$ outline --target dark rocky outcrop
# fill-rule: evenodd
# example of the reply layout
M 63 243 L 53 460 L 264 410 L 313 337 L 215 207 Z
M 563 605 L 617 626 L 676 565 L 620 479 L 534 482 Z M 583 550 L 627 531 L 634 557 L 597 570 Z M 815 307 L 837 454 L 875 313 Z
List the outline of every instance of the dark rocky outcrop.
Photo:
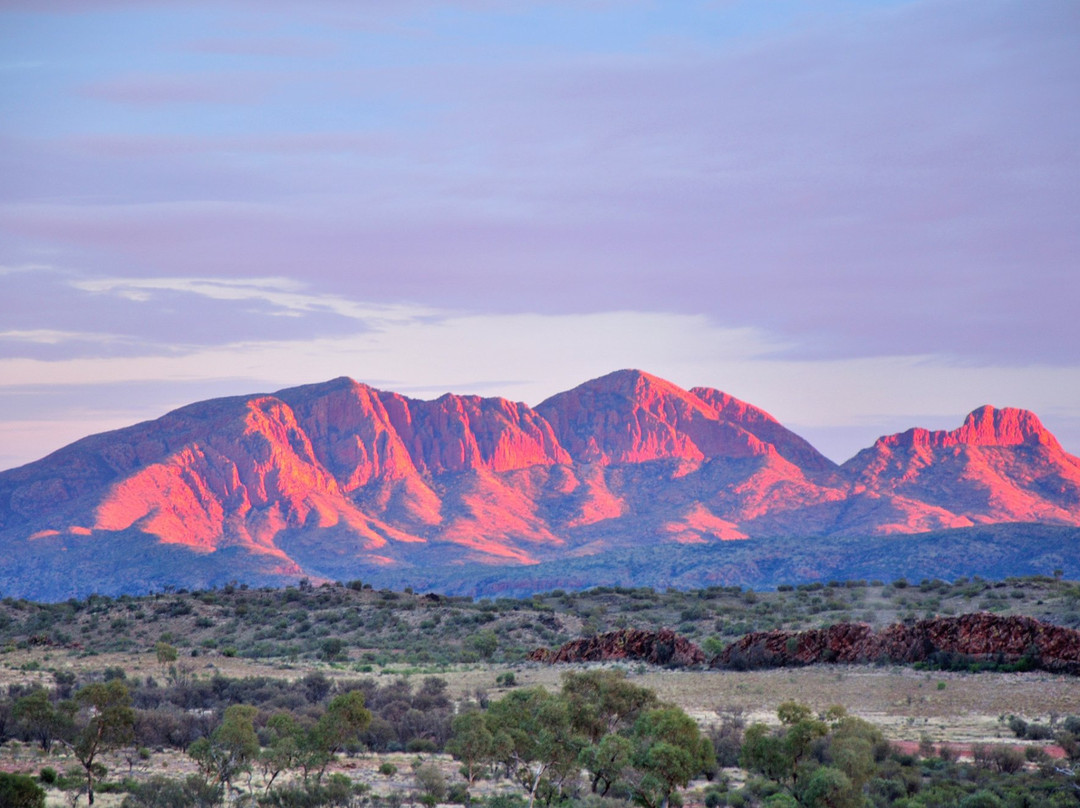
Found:
M 895 624 L 875 632 L 869 625 L 842 623 L 826 628 L 800 632 L 776 631 L 750 633 L 730 645 L 710 663 L 713 668 L 779 667 L 826 663 L 850 663 L 887 662 L 900 663 L 935 662 L 942 664 L 964 660 L 1008 665 L 1022 662 L 1029 667 L 1080 676 L 1080 631 L 1044 623 L 1029 617 L 1017 616 L 1003 617 L 987 613 L 976 613 L 953 617 L 938 617 L 909 624 Z
M 635 629 L 623 629 L 590 637 L 569 641 L 554 651 L 544 648 L 537 649 L 528 656 L 530 660 L 551 664 L 564 663 L 596 662 L 614 660 L 631 660 L 657 665 L 679 667 L 690 667 L 705 664 L 706 655 L 698 646 L 669 629 L 654 631 Z

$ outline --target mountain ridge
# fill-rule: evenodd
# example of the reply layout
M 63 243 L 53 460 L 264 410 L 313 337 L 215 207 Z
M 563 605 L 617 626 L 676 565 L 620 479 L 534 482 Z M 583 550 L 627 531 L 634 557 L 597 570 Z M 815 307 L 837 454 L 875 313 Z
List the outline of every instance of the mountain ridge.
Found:
M 203 556 L 203 565 L 227 548 L 236 575 L 349 578 L 372 572 L 474 564 L 529 565 L 627 548 L 693 545 L 781 536 L 889 535 L 1013 522 L 1080 526 L 1080 460 L 1065 452 L 1032 412 L 981 406 L 952 431 L 914 429 L 881 438 L 843 464 L 835 464 L 764 411 L 711 387 L 686 390 L 643 371 L 622 370 L 586 382 L 533 406 L 500 398 L 447 394 L 431 400 L 414 399 L 343 377 L 273 392 L 195 402 L 154 420 L 82 439 L 30 464 L 0 473 L 0 545 L 12 560 L 0 569 L 0 587 L 44 549 L 86 540 L 113 548 L 118 576 L 124 568 L 121 536 L 138 537 L 142 553 L 169 546 Z M 182 581 L 184 571 L 174 552 L 161 562 Z

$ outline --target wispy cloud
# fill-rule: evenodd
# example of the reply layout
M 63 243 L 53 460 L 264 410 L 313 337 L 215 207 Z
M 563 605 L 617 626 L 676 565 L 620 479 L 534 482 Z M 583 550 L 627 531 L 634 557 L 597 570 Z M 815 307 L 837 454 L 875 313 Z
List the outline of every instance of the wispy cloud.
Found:
M 126 340 L 113 334 L 103 333 L 78 332 L 47 329 L 31 329 L 29 330 L 14 330 L 0 331 L 0 342 L 7 341 L 24 342 L 47 345 L 58 345 L 74 342 L 114 343 Z
M 575 315 L 457 315 L 446 312 L 425 317 L 399 312 L 375 329 L 324 339 L 243 341 L 213 346 L 195 346 L 166 357 L 151 349 L 141 357 L 94 357 L 71 361 L 0 360 L 0 387 L 101 382 L 246 379 L 283 385 L 321 380 L 344 374 L 432 392 L 461 391 L 461 385 L 506 378 L 506 368 L 528 369 L 528 380 L 505 392 L 535 403 L 541 397 L 618 367 L 642 367 L 684 385 L 710 384 L 758 404 L 791 422 L 837 424 L 853 418 L 919 412 L 965 412 L 982 402 L 1042 408 L 1067 400 L 1080 402 L 1080 367 L 964 366 L 937 355 L 823 360 L 783 358 L 784 344 L 761 330 L 724 328 L 701 316 L 626 311 Z
M 46 264 L 26 263 L 28 264 L 10 265 L 0 265 L 0 275 L 10 275 L 28 273 L 41 273 L 45 272 L 52 273 L 58 272 L 52 264 Z
M 360 303 L 337 295 L 308 293 L 306 284 L 289 278 L 272 277 L 243 279 L 203 278 L 102 278 L 73 280 L 71 286 L 88 292 L 114 294 L 132 301 L 145 302 L 152 300 L 155 294 L 165 292 L 189 294 L 219 301 L 256 301 L 268 304 L 280 315 L 289 316 L 317 313 L 328 313 L 369 324 L 407 322 L 444 313 L 429 307 L 400 304 L 382 304 Z

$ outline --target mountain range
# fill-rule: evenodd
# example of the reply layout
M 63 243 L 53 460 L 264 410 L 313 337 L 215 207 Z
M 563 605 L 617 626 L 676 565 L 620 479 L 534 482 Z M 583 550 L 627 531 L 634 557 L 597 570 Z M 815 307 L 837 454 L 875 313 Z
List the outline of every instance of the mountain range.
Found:
M 484 578 L 497 590 L 498 568 L 535 567 L 558 585 L 560 564 L 617 565 L 627 554 L 689 557 L 700 548 L 713 567 L 724 546 L 777 548 L 777 543 L 846 547 L 892 547 L 900 559 L 909 534 L 1006 526 L 1011 537 L 1025 525 L 1062 526 L 1050 533 L 1061 546 L 1040 549 L 1068 565 L 1080 543 L 1080 458 L 1067 454 L 1031 411 L 982 406 L 951 431 L 910 430 L 881 438 L 843 464 L 836 464 L 764 411 L 713 388 L 685 389 L 641 371 L 623 369 L 554 396 L 533 407 L 499 398 L 453 395 L 420 401 L 344 378 L 263 394 L 207 400 L 181 408 L 152 421 L 84 438 L 36 462 L 0 473 L 0 592 L 45 601 L 99 592 L 140 592 L 168 586 L 210 586 L 232 581 L 278 586 L 302 577 L 336 580 L 360 578 L 453 591 L 457 580 Z

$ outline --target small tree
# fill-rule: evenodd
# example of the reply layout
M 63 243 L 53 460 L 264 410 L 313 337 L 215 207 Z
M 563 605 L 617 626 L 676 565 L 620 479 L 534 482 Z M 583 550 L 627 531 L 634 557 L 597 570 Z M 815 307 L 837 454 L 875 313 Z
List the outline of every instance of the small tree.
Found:
M 418 767 L 414 773 L 414 779 L 417 787 L 421 793 L 421 801 L 426 805 L 433 806 L 445 799 L 447 790 L 446 779 L 440 770 L 432 763 L 425 763 Z
M 583 751 L 580 758 L 583 765 L 591 773 L 591 789 L 593 793 L 599 793 L 602 797 L 607 795 L 613 785 L 625 778 L 631 763 L 634 747 L 630 739 L 621 735 L 612 733 L 602 737 L 597 744 L 589 744 Z
M 308 733 L 302 745 L 301 763 L 306 780 L 311 770 L 317 770 L 316 782 L 320 781 L 330 761 L 350 740 L 354 740 L 371 723 L 371 713 L 365 707 L 364 697 L 362 691 L 354 690 L 334 696 L 326 710 Z
M 202 738 L 191 745 L 187 753 L 195 760 L 208 782 L 222 784 L 232 792 L 234 788 L 233 780 L 240 774 L 250 769 L 260 750 L 259 742 L 253 726 L 253 720 L 258 710 L 251 705 L 233 704 L 226 709 L 221 723 L 208 738 Z
M 562 694 L 568 703 L 574 728 L 585 735 L 591 742 L 596 743 L 606 734 L 618 732 L 631 728 L 642 712 L 659 706 L 655 693 L 647 688 L 641 687 L 627 680 L 625 672 L 616 670 L 592 670 L 580 672 L 570 672 L 563 675 Z
M 155 646 L 155 653 L 158 664 L 162 666 L 166 670 L 169 665 L 175 663 L 178 658 L 178 653 L 175 647 L 163 641 L 158 641 Z
M 485 660 L 490 660 L 493 656 L 499 645 L 499 639 L 497 634 L 492 630 L 488 629 L 480 632 L 473 636 L 469 641 L 470 646 Z
M 135 713 L 131 705 L 131 697 L 125 684 L 119 678 L 106 683 L 93 683 L 85 686 L 76 693 L 75 701 L 79 708 L 79 726 L 73 746 L 73 751 L 86 773 L 86 783 L 89 805 L 94 803 L 94 781 L 105 774 L 105 768 L 97 760 L 99 754 L 109 749 L 116 748 L 131 741 L 134 733 Z
M 777 709 L 783 727 L 774 731 L 761 724 L 755 724 L 747 730 L 739 763 L 750 771 L 764 775 L 787 789 L 784 796 L 793 798 L 802 806 L 837 808 L 860 808 L 865 804 L 864 791 L 878 770 L 874 754 L 884 743 L 880 730 L 864 720 L 847 715 L 841 707 L 830 708 L 821 720 L 814 717 L 809 707 L 793 702 L 786 702 Z
M 59 709 L 52 702 L 47 691 L 39 687 L 15 702 L 13 709 L 13 718 L 19 723 L 29 736 L 38 742 L 44 752 L 49 752 L 54 741 L 62 736 L 71 726 L 70 712 Z
M 485 762 L 491 758 L 494 739 L 488 728 L 482 713 L 472 710 L 456 716 L 452 723 L 452 736 L 446 745 L 446 751 L 464 764 L 463 771 L 470 786 L 475 782 Z
M 715 763 L 715 754 L 709 739 L 701 735 L 697 723 L 678 707 L 663 707 L 643 713 L 635 724 L 632 739 L 634 746 L 632 764 L 636 774 L 632 789 L 636 801 L 647 808 L 666 808 L 676 787 L 685 787 L 691 779 Z
M 560 697 L 549 693 L 541 686 L 514 691 L 490 706 L 486 719 L 494 740 L 494 753 L 512 771 L 528 792 L 528 807 L 532 808 L 542 782 L 561 779 L 577 771 L 577 758 L 585 740 L 573 732 L 567 702 Z
M 345 641 L 335 637 L 324 640 L 321 645 L 321 654 L 327 661 L 332 661 L 344 658 L 347 645 Z
M 261 751 L 259 758 L 260 766 L 266 779 L 265 789 L 268 793 L 274 781 L 280 773 L 297 765 L 302 751 L 302 732 L 292 715 L 286 712 L 274 714 L 267 722 L 266 729 L 270 737 L 267 748 Z

